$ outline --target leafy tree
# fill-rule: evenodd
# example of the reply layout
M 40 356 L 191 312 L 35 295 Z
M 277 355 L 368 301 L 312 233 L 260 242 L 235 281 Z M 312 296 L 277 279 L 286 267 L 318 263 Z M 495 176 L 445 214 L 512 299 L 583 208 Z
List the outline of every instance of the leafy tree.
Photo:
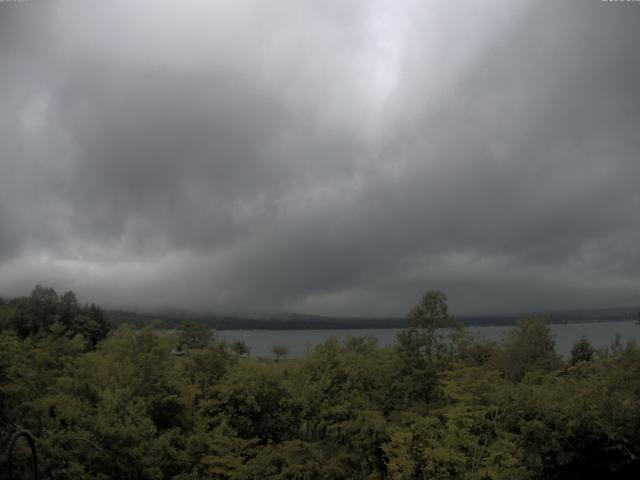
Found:
M 423 295 L 421 299 L 411 310 L 408 315 L 410 327 L 415 328 L 435 328 L 449 326 L 453 318 L 449 315 L 448 308 L 447 297 L 443 292 L 435 290 L 427 290 Z
M 340 478 L 326 475 L 331 466 L 322 449 L 316 445 L 297 440 L 290 440 L 258 447 L 251 452 L 248 461 L 240 468 L 236 478 L 243 480 L 282 479 L 301 479 Z
M 595 354 L 595 350 L 589 341 L 584 335 L 574 345 L 571 351 L 571 355 L 570 364 L 574 365 L 580 362 L 589 362 L 593 360 Z
M 222 342 L 211 342 L 207 347 L 191 351 L 186 355 L 179 358 L 176 362 L 175 369 L 178 381 L 181 385 L 182 397 L 194 408 L 210 400 L 216 395 L 218 386 L 226 374 L 235 364 L 237 360 L 228 349 L 226 344 Z
M 407 317 L 409 326 L 398 335 L 398 373 L 395 388 L 406 392 L 406 400 L 414 400 L 429 401 L 433 396 L 437 379 L 437 372 L 436 363 L 440 354 L 444 351 L 445 347 L 442 336 L 438 329 L 455 325 L 454 318 L 448 314 L 447 296 L 443 292 L 427 290 L 418 304 L 412 308 Z
M 247 357 L 250 356 L 251 349 L 245 342 L 241 340 L 236 340 L 238 341 L 233 342 L 231 346 L 232 351 L 233 351 L 240 356 L 242 356 L 246 355 Z
M 535 317 L 521 320 L 511 329 L 507 332 L 501 349 L 501 353 L 497 361 L 500 369 L 504 372 L 505 378 L 515 381 L 520 381 L 527 372 L 538 370 L 549 371 L 560 368 L 562 364 L 561 358 L 555 351 L 555 342 L 551 335 L 548 321 L 542 318 Z
M 255 440 L 247 440 L 240 438 L 227 422 L 223 421 L 222 423 L 213 428 L 209 429 L 206 423 L 199 422 L 192 433 L 185 439 L 184 450 L 187 464 L 181 473 L 172 478 L 179 480 L 226 479 L 230 480 L 240 478 L 244 471 L 244 463 L 255 454 L 254 449 L 257 443 Z
M 450 356 L 452 361 L 470 367 L 487 365 L 495 359 L 498 353 L 496 343 L 479 335 L 472 335 L 466 329 L 458 328 L 453 331 L 449 336 L 450 346 Z
M 284 345 L 274 345 L 271 349 L 271 350 L 275 357 L 277 363 L 280 359 L 288 357 L 289 351 L 290 351 L 288 347 Z
M 92 303 L 90 306 L 82 308 L 76 313 L 68 330 L 68 336 L 79 334 L 83 335 L 94 347 L 99 341 L 104 340 L 111 329 L 101 309 Z
M 248 439 L 257 438 L 263 443 L 270 441 L 276 442 L 291 438 L 295 433 L 299 425 L 299 414 L 300 410 L 289 389 L 277 371 L 267 365 L 256 365 L 238 364 L 229 374 L 220 386 L 218 404 L 212 408 L 211 413 L 223 413 L 229 424 L 238 434 L 242 438 Z
M 58 296 L 54 289 L 49 287 L 44 287 L 37 285 L 32 292 L 28 300 L 26 311 L 26 317 L 29 323 L 32 327 L 32 334 L 34 334 L 40 329 L 47 330 L 52 323 L 59 318 L 58 309 Z
M 209 327 L 192 321 L 185 321 L 180 326 L 178 330 L 177 349 L 182 352 L 194 349 L 198 349 L 206 347 L 211 341 L 213 337 L 213 333 Z
M 74 292 L 68 291 L 59 297 L 59 320 L 67 329 L 71 329 L 73 325 L 75 317 L 80 313 L 81 308 Z

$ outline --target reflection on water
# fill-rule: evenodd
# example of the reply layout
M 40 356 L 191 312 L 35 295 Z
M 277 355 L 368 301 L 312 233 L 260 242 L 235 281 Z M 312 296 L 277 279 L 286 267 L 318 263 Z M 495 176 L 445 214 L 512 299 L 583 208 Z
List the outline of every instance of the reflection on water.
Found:
M 377 338 L 379 346 L 385 346 L 394 342 L 399 329 L 348 329 L 344 330 L 230 330 L 217 332 L 218 336 L 229 341 L 243 340 L 251 349 L 251 355 L 266 358 L 272 357 L 271 347 L 275 345 L 284 345 L 290 348 L 290 357 L 301 356 L 318 344 L 322 343 L 332 336 L 343 338 L 350 336 L 362 336 L 367 335 Z M 617 332 L 624 342 L 631 339 L 640 340 L 640 326 L 631 320 L 625 322 L 610 322 L 588 323 L 558 324 L 551 325 L 551 330 L 556 342 L 556 350 L 563 355 L 568 355 L 574 343 L 584 334 L 595 347 L 605 346 L 611 343 Z M 500 340 L 510 327 L 500 326 L 471 326 L 468 331 L 482 335 L 491 340 Z

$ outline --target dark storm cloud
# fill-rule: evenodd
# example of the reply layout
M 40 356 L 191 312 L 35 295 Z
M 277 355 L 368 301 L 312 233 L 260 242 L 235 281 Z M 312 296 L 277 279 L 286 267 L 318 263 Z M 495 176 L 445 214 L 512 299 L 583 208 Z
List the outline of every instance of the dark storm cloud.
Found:
M 640 160 L 640 63 L 636 47 L 640 10 L 635 5 L 571 2 L 553 6 L 530 2 L 472 2 L 458 7 L 429 2 L 398 4 L 383 2 L 284 2 L 276 8 L 253 2 L 178 5 L 116 2 L 90 9 L 81 3 L 0 4 L 1 100 L 0 256 L 1 292 L 15 293 L 38 281 L 76 290 L 93 300 L 128 306 L 193 306 L 197 308 L 282 309 L 345 315 L 403 313 L 426 287 L 446 289 L 458 311 L 497 311 L 581 306 L 637 304 L 640 297 Z

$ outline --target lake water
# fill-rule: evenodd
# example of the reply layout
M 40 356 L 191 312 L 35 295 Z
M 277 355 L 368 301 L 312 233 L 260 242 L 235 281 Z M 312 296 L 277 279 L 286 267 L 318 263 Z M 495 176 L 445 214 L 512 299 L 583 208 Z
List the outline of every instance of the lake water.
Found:
M 368 335 L 378 339 L 378 346 L 387 346 L 394 342 L 400 329 L 342 329 L 340 330 L 234 330 L 218 331 L 216 335 L 229 341 L 243 340 L 251 349 L 251 355 L 255 357 L 269 358 L 274 357 L 270 349 L 275 345 L 283 345 L 288 347 L 290 351 L 289 357 L 296 357 L 303 356 L 315 346 L 324 342 L 332 336 L 343 339 L 349 336 L 361 336 Z M 556 324 L 549 326 L 556 342 L 556 352 L 567 356 L 575 342 L 584 334 L 594 346 L 599 347 L 609 345 L 618 332 L 624 342 L 631 339 L 635 339 L 640 343 L 640 326 L 633 321 L 611 322 Z M 513 327 L 505 326 L 472 326 L 467 329 L 473 333 L 479 334 L 491 340 L 500 340 L 506 331 Z

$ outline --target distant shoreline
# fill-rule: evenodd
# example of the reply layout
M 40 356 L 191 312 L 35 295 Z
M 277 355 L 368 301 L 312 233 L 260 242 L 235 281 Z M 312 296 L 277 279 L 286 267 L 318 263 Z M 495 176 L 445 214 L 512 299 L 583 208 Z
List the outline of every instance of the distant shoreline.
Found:
M 222 316 L 172 312 L 155 314 L 131 312 L 116 310 L 106 310 L 105 314 L 114 327 L 127 323 L 138 328 L 150 325 L 160 328 L 175 328 L 185 321 L 192 321 L 204 324 L 216 330 L 342 330 L 365 329 L 386 329 L 403 328 L 407 326 L 407 320 L 403 318 L 336 318 L 297 314 L 276 315 L 265 318 L 251 318 L 239 316 Z M 610 309 L 576 310 L 569 311 L 541 312 L 501 315 L 464 315 L 456 318 L 465 326 L 494 327 L 514 325 L 521 318 L 532 316 L 540 316 L 548 319 L 551 324 L 566 324 L 633 321 L 638 319 L 639 308 L 616 308 Z

